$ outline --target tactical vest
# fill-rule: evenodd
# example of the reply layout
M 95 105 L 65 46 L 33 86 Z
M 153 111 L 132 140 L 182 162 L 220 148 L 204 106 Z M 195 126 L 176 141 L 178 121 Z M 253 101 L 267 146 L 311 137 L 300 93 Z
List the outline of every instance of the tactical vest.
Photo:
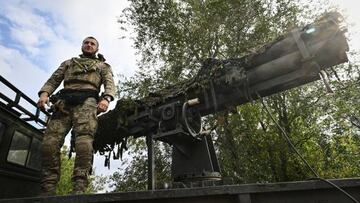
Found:
M 86 58 L 72 58 L 69 66 L 65 72 L 64 81 L 65 85 L 67 82 L 68 84 L 75 83 L 85 83 L 90 84 L 95 87 L 99 90 L 101 85 L 101 68 L 102 62 L 98 60 L 94 59 Z

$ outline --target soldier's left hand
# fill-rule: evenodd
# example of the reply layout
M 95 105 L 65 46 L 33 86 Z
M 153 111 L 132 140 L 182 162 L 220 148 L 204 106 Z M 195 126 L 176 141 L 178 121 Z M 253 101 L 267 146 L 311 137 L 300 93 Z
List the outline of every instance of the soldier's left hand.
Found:
M 103 112 L 107 111 L 108 105 L 109 107 L 109 102 L 105 99 L 101 99 L 97 106 L 97 112 L 98 114 Z

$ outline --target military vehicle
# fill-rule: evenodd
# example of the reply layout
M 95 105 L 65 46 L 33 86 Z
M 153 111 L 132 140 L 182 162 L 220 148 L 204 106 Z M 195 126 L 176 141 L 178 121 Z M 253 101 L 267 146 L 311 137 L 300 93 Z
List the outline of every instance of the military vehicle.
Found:
M 41 146 L 43 134 L 43 130 L 46 124 L 45 117 L 48 113 L 39 111 L 36 107 L 36 103 L 0 75 L 0 85 L 1 89 L 0 98 L 0 198 L 17 197 L 32 196 L 39 193 L 39 187 L 41 164 Z
M 319 177 L 315 180 L 281 183 L 229 185 L 222 176 L 210 135 L 202 125 L 201 117 L 224 110 L 230 106 L 235 106 L 311 82 L 322 79 L 328 91 L 331 91 L 324 70 L 347 61 L 346 51 L 348 47 L 343 28 L 341 27 L 338 13 L 330 13 L 301 29 L 296 29 L 261 48 L 256 52 L 237 59 L 218 60 L 214 59 L 206 60 L 196 76 L 183 83 L 165 89 L 140 100 L 119 100 L 115 108 L 99 117 L 99 127 L 95 137 L 94 149 L 103 154 L 112 152 L 119 145 L 120 152 L 128 137 L 146 137 L 148 146 L 148 191 L 104 194 L 2 199 L 0 202 L 130 202 L 226 202 L 256 203 L 265 202 L 357 202 L 360 197 L 360 178 L 333 180 L 324 180 Z M 18 106 L 19 97 L 28 98 L 13 86 L 18 95 L 12 100 L 1 94 L 1 98 L 7 103 L 2 103 L 0 140 L 1 148 L 1 180 L 2 198 L 29 196 L 36 196 L 38 191 L 40 167 L 31 161 L 38 158 L 42 131 L 27 124 L 26 121 L 35 121 L 44 125 L 45 121 L 39 119 L 39 110 L 34 115 Z M 173 146 L 172 169 L 173 187 L 169 189 L 155 189 L 153 144 L 154 140 L 165 142 Z M 27 119 L 20 119 L 21 115 L 13 110 L 15 106 L 27 115 Z M 32 191 L 18 190 L 16 185 L 32 189 Z M 19 143 L 29 143 L 26 147 Z M 18 141 L 22 135 L 24 141 Z

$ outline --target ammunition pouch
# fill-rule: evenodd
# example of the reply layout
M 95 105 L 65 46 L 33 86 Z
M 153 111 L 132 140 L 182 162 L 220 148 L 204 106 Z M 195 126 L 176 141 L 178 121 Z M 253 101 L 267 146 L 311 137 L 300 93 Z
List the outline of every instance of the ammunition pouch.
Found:
M 60 99 L 64 100 L 65 102 L 65 104 L 74 105 L 82 104 L 87 98 L 92 97 L 96 99 L 97 101 L 99 100 L 99 96 L 97 91 L 95 90 L 78 90 L 66 89 L 62 89 L 56 94 L 51 97 L 50 100 L 53 103 Z

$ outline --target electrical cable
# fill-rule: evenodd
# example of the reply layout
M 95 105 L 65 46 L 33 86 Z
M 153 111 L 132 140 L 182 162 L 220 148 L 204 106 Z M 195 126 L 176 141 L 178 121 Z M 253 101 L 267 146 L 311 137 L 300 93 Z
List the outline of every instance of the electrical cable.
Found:
M 284 138 L 295 152 L 305 164 L 311 171 L 315 176 L 315 178 L 311 178 L 309 179 L 320 180 L 324 182 L 325 182 L 334 187 L 340 191 L 353 201 L 353 202 L 358 203 L 360 202 L 357 200 L 352 196 L 344 190 L 335 184 L 328 180 L 321 178 L 318 174 L 310 165 L 305 159 L 298 151 L 294 145 L 285 131 L 275 119 L 269 110 L 267 106 L 264 102 L 262 97 L 260 96 L 258 92 L 255 92 L 257 96 L 260 100 L 263 106 L 263 107 L 270 117 L 271 119 L 276 125 L 282 133 L 283 138 Z

